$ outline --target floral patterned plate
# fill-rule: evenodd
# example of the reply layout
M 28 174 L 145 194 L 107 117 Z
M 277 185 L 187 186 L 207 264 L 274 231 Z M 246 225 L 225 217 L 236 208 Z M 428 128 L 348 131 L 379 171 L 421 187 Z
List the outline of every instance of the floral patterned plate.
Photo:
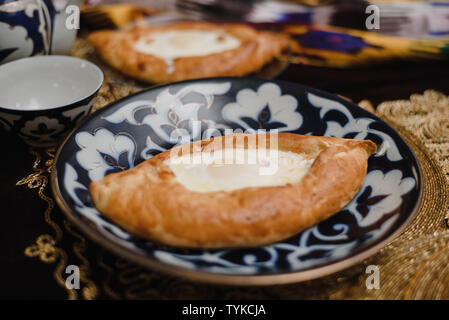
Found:
M 58 151 L 52 175 L 53 191 L 59 205 L 72 221 L 90 237 L 112 251 L 148 267 L 197 280 L 219 283 L 246 285 L 280 284 L 316 278 L 342 269 L 361 261 L 373 254 L 399 234 L 415 215 L 420 202 L 422 181 L 419 164 L 409 147 L 396 131 L 379 118 L 349 102 L 331 94 L 292 83 L 251 78 L 214 78 L 180 82 L 152 88 L 120 100 L 93 114 L 67 138 Z M 170 141 L 170 133 L 179 128 L 189 128 L 192 120 L 201 120 L 201 130 L 192 130 L 190 140 L 197 140 L 208 129 L 239 128 L 250 131 L 261 128 L 298 133 L 372 140 L 378 144 L 378 152 L 369 159 L 368 172 L 361 190 L 347 206 L 331 218 L 288 239 L 262 247 L 237 249 L 207 250 L 188 250 L 165 246 L 131 235 L 101 215 L 94 207 L 88 192 L 89 183 L 100 179 L 112 172 L 128 169 L 160 152 L 171 148 L 176 141 Z

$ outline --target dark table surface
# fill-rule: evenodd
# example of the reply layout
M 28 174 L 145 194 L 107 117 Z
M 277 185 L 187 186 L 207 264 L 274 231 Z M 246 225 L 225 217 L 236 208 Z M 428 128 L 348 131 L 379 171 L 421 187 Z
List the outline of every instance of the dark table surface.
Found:
M 32 172 L 34 157 L 30 152 L 28 148 L 17 139 L 1 131 L 0 144 L 2 148 L 0 160 L 1 173 L 0 184 L 0 197 L 2 221 L 0 227 L 0 298 L 37 299 L 67 299 L 67 293 L 55 280 L 53 276 L 54 265 L 43 263 L 39 259 L 27 257 L 24 252 L 27 247 L 34 243 L 38 236 L 45 233 L 52 234 L 53 231 L 44 219 L 44 212 L 48 204 L 38 197 L 37 190 L 31 190 L 24 186 L 15 186 L 18 181 Z M 296 82 L 330 92 L 340 94 L 356 102 L 367 98 L 375 105 L 388 100 L 407 99 L 412 93 L 421 93 L 428 89 L 434 89 L 449 95 L 449 62 L 435 63 L 405 63 L 354 69 L 336 69 L 322 68 L 298 65 L 291 65 L 277 78 Z M 62 221 L 64 218 L 62 213 L 57 207 L 52 213 L 52 219 Z M 46 194 L 51 195 L 50 188 L 46 187 Z

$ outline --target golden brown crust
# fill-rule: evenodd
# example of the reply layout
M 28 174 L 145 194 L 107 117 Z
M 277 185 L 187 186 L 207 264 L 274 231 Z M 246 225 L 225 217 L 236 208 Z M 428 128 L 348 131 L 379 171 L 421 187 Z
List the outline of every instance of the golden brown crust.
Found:
M 310 169 L 299 183 L 273 187 L 246 188 L 227 192 L 217 192 L 201 193 L 190 191 L 176 181 L 174 174 L 163 161 L 176 154 L 183 146 L 162 153 L 125 172 L 110 174 L 100 181 L 91 183 L 90 192 L 97 209 L 103 214 L 123 227 L 144 237 L 175 246 L 197 248 L 207 248 L 253 246 L 261 245 L 278 241 L 293 235 L 327 218 L 341 209 L 355 196 L 362 184 L 366 174 L 368 157 L 375 152 L 376 146 L 373 142 L 347 139 L 280 133 L 278 137 L 279 150 L 303 153 L 316 159 Z M 201 150 L 221 149 L 224 144 L 224 137 L 200 141 Z M 225 136 L 234 139 L 234 146 L 247 148 L 247 144 L 240 139 L 235 139 L 237 135 Z M 183 152 L 193 151 L 192 143 Z
M 221 25 L 203 22 L 185 22 L 176 24 L 153 26 L 139 26 L 121 31 L 113 31 L 107 30 L 95 32 L 89 35 L 88 39 L 94 46 L 98 54 L 110 65 L 128 75 L 144 81 L 156 83 L 163 83 L 197 78 L 225 76 L 240 76 L 249 74 L 258 70 L 275 57 L 280 55 L 283 50 L 288 46 L 288 41 L 284 36 L 268 32 L 258 31 L 248 26 L 240 24 L 225 24 Z M 149 33 L 168 30 L 180 30 L 182 29 L 215 30 L 229 33 L 240 40 L 241 45 L 235 49 L 200 57 L 191 57 L 174 59 L 174 69 L 172 73 L 165 61 L 157 57 L 134 50 L 134 44 L 140 37 Z

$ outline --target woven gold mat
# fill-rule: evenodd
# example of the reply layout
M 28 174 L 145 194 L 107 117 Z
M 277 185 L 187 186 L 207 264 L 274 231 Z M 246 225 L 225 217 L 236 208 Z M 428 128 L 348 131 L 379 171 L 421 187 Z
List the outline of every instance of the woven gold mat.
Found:
M 403 234 L 366 261 L 336 274 L 298 284 L 264 287 L 233 287 L 196 283 L 151 271 L 114 256 L 86 239 L 65 218 L 54 215 L 53 203 L 47 185 L 48 173 L 53 157 L 53 149 L 42 155 L 31 149 L 36 158 L 31 174 L 19 181 L 19 185 L 28 184 L 29 189 L 37 189 L 39 197 L 48 203 L 48 208 L 44 214 L 45 221 L 53 228 L 55 235 L 41 235 L 36 242 L 25 249 L 25 255 L 40 258 L 42 262 L 55 264 L 53 273 L 56 281 L 64 288 L 63 269 L 75 258 L 81 261 L 81 290 L 70 290 L 66 288 L 69 299 L 121 298 L 136 299 L 346 299 L 449 299 L 449 229 L 447 225 L 449 169 L 449 97 L 429 89 L 423 94 L 412 95 L 410 99 L 382 103 L 375 110 L 368 100 L 359 103 L 362 107 L 380 116 L 397 129 L 410 145 L 418 158 L 422 167 L 424 189 L 421 207 L 417 216 Z M 137 91 L 137 89 L 112 80 L 106 79 L 93 110 L 101 108 L 113 101 Z M 380 272 L 380 288 L 368 290 L 365 284 L 367 276 L 365 270 L 368 265 L 377 265 Z M 100 269 L 101 279 L 97 277 L 92 269 Z M 41 258 L 46 257 L 48 252 L 53 254 L 51 261 Z M 62 244 L 67 236 L 72 243 L 68 245 Z M 32 184 L 37 181 L 46 183 Z

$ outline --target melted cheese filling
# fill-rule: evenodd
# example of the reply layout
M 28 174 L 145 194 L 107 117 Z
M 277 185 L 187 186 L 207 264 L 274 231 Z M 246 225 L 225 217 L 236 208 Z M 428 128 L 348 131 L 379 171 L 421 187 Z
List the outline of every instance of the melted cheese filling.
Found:
M 257 149 L 227 148 L 222 150 L 218 150 L 214 152 L 204 152 L 171 157 L 164 162 L 172 171 L 175 175 L 177 181 L 190 191 L 201 192 L 231 191 L 244 188 L 253 187 L 281 186 L 300 182 L 311 166 L 314 160 L 297 153 L 266 149 Z
M 162 59 L 174 59 L 184 57 L 204 56 L 229 50 L 239 47 L 240 40 L 228 34 L 202 30 L 171 30 L 169 31 L 152 33 L 136 42 L 135 49 L 140 52 L 153 55 Z
M 146 36 L 139 39 L 134 45 L 134 49 L 139 52 L 152 55 L 165 61 L 170 72 L 173 72 L 173 60 L 177 58 L 206 56 L 207 55 L 218 53 L 237 48 L 240 46 L 240 40 L 229 34 L 203 30 L 170 30 L 168 31 L 151 33 Z

